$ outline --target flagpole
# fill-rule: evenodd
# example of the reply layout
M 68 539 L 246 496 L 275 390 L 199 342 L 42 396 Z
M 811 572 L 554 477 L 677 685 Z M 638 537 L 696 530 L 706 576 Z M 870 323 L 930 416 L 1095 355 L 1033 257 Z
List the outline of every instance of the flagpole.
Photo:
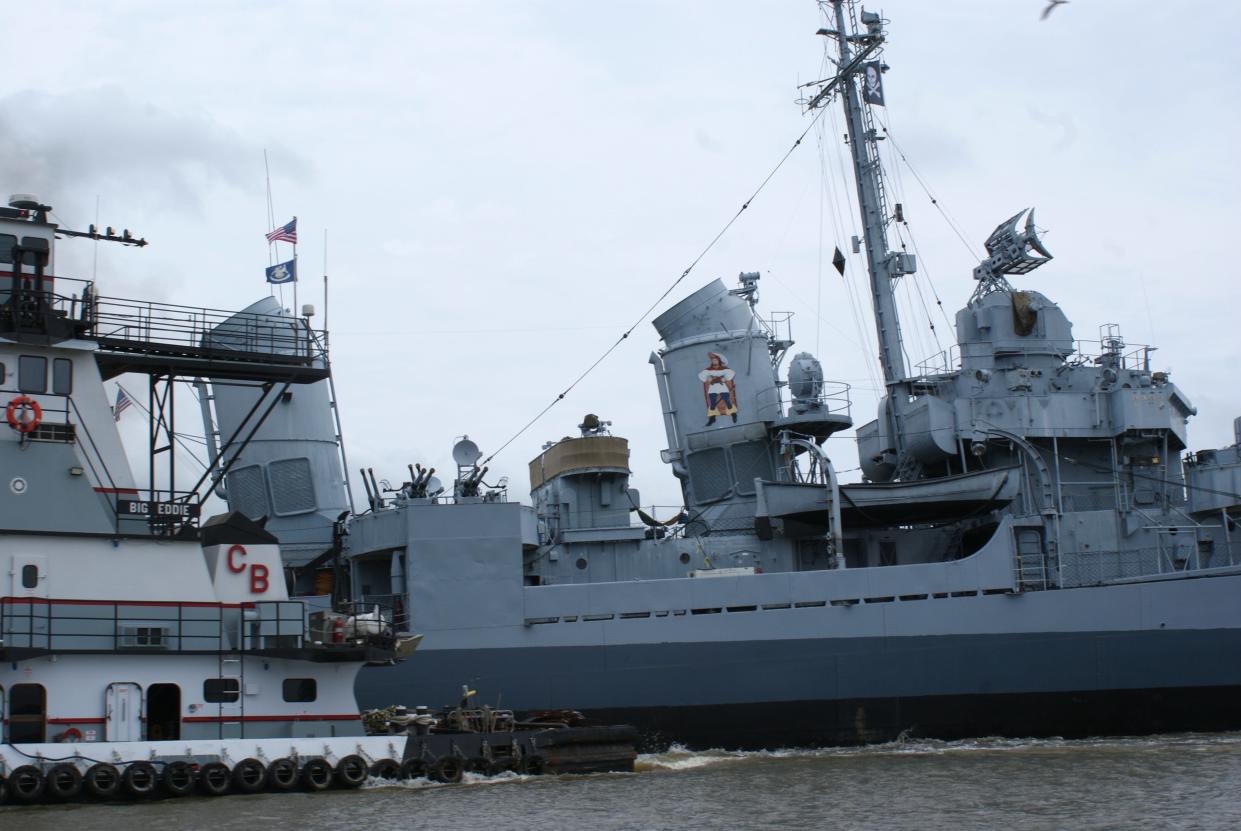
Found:
M 326 352 L 328 344 L 329 333 L 328 320 L 328 278 L 327 265 L 328 233 L 325 227 L 324 234 L 323 263 L 323 317 L 324 347 Z
M 265 147 L 263 152 L 265 171 L 266 192 L 267 200 L 267 226 L 269 229 L 274 228 L 274 211 L 270 175 L 270 169 L 267 151 Z M 268 243 L 269 263 L 269 267 L 274 265 L 273 250 L 274 243 L 269 240 Z M 276 292 L 276 288 L 273 284 L 269 284 L 269 290 L 274 297 Z
M 297 255 L 297 245 L 295 241 L 292 243 L 293 251 L 293 259 L 294 267 L 293 272 L 294 276 L 293 285 L 293 313 L 295 317 L 300 316 L 301 311 L 298 304 Z M 294 216 L 292 221 L 296 223 L 298 217 Z

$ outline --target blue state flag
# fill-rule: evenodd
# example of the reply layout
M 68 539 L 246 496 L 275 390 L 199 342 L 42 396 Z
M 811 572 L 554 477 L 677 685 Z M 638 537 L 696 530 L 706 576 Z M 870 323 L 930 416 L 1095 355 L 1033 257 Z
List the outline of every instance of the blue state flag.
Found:
M 296 260 L 291 260 L 286 262 L 275 265 L 266 269 L 266 281 L 273 284 L 280 284 L 296 282 Z

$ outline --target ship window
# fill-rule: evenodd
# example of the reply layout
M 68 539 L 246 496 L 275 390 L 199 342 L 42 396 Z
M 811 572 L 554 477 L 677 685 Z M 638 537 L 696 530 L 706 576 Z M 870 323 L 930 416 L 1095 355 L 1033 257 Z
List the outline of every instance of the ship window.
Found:
M 288 678 L 283 681 L 282 687 L 283 699 L 287 702 L 314 702 L 317 697 L 317 681 L 312 678 Z
M 46 705 L 46 694 L 43 686 L 39 684 L 16 684 L 9 689 L 8 742 L 15 744 L 22 743 L 36 743 L 45 741 Z
M 72 394 L 73 374 L 73 365 L 71 360 L 63 358 L 56 358 L 53 362 L 52 385 L 53 393 L 59 395 L 68 395 Z
M 22 566 L 21 575 L 21 579 L 22 587 L 26 589 L 33 589 L 37 587 L 39 577 L 38 570 L 38 566 L 33 564 L 27 564 Z
M 47 388 L 47 359 L 40 356 L 28 356 L 24 355 L 19 357 L 18 378 L 18 387 L 21 392 L 34 393 L 45 393 Z
M 240 695 L 240 687 L 238 678 L 209 678 L 204 681 L 203 688 L 203 699 L 209 703 L 227 703 L 238 702 Z
M 8 234 L 0 234 L 0 263 L 8 264 L 12 264 L 12 249 L 17 243 L 17 236 Z
M 6 377 L 6 368 L 4 363 L 0 363 L 0 384 L 5 383 Z

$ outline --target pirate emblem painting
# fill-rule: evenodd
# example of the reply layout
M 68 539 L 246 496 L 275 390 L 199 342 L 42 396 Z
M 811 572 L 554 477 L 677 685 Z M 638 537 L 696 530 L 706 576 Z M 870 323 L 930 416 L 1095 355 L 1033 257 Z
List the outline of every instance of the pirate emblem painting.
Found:
M 726 357 L 714 352 L 708 352 L 708 367 L 697 374 L 703 385 L 704 402 L 706 403 L 708 419 L 705 426 L 712 426 L 718 416 L 731 416 L 733 422 L 737 422 L 736 394 L 734 380 L 735 372 L 728 367 Z

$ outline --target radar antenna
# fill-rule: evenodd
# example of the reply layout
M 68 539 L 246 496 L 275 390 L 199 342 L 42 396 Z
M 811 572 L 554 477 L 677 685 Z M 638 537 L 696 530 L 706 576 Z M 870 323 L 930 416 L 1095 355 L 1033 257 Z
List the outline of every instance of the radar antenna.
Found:
M 973 274 L 978 283 L 970 301 L 971 305 L 988 294 L 997 291 L 1011 292 L 1012 288 L 1004 275 L 1009 274 L 1021 275 L 1029 273 L 1054 257 L 1039 239 L 1034 222 L 1034 209 L 1025 209 L 998 225 L 984 243 L 989 256 L 976 267 Z M 1026 218 L 1024 230 L 1017 229 L 1023 214 Z

